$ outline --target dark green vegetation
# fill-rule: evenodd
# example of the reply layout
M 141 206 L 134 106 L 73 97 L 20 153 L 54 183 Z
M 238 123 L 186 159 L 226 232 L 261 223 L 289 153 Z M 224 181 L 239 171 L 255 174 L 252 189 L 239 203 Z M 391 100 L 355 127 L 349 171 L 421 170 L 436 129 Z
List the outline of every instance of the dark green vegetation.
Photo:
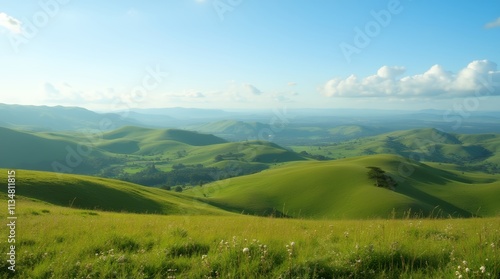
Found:
M 368 167 L 366 168 L 370 169 L 368 173 L 368 177 L 374 181 L 374 185 L 378 187 L 381 187 L 393 190 L 397 184 L 396 182 L 391 176 L 387 175 L 385 171 L 377 167 Z

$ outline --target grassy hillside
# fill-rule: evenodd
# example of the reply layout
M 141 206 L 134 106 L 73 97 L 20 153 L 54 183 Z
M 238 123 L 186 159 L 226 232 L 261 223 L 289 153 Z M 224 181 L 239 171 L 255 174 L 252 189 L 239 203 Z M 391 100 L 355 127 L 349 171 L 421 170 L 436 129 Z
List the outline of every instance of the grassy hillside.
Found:
M 175 141 L 195 146 L 202 146 L 223 143 L 227 141 L 209 134 L 201 134 L 194 132 L 175 129 L 152 129 L 129 126 L 104 134 L 103 139 L 119 139 L 121 138 L 132 139 L 140 141 L 167 141 L 165 140 Z
M 85 209 L 95 209 L 108 211 L 123 212 L 169 214 L 227 214 L 221 210 L 178 194 L 159 189 L 141 186 L 121 181 L 85 176 L 22 170 L 16 172 L 17 184 L 16 195 L 47 202 L 55 205 Z M 0 181 L 7 181 L 7 170 L 0 168 Z
M 457 164 L 462 166 L 464 170 L 479 170 L 492 173 L 500 172 L 500 134 L 492 134 L 467 135 L 446 133 L 435 129 L 416 129 L 410 130 L 393 132 L 371 137 L 364 138 L 340 143 L 330 143 L 319 146 L 294 146 L 293 149 L 298 152 L 305 151 L 311 154 L 318 154 L 333 158 L 342 158 L 374 154 L 397 154 L 414 160 Z
M 137 172 L 143 170 L 155 162 L 162 171 L 170 171 L 175 164 L 190 164 L 197 165 L 202 164 L 206 167 L 221 165 L 215 159 L 219 154 L 223 161 L 232 161 L 243 167 L 243 163 L 247 164 L 249 168 L 253 168 L 255 164 L 261 164 L 257 167 L 261 169 L 273 163 L 297 160 L 303 160 L 302 156 L 271 143 L 252 141 L 237 143 L 227 141 L 213 135 L 175 129 L 152 129 L 128 126 L 110 132 L 102 133 L 94 131 L 89 133 L 83 132 L 22 132 L 0 127 L 3 143 L 0 147 L 0 167 L 9 168 L 16 168 L 97 175 L 118 178 L 121 173 Z M 59 168 L 54 168 L 55 163 Z
M 495 216 L 500 214 L 500 207 L 493 197 L 500 197 L 500 183 L 497 177 L 492 175 L 471 173 L 463 174 L 457 171 L 443 170 L 419 163 L 411 162 L 395 155 L 374 155 L 327 162 L 297 162 L 255 174 L 212 184 L 191 190 L 191 194 L 204 198 L 203 200 L 216 206 L 237 212 L 246 212 L 251 214 L 314 218 L 385 218 L 392 215 L 402 216 L 409 211 L 426 216 L 433 214 L 469 217 L 475 214 L 482 216 Z M 399 183 L 394 191 L 374 186 L 374 181 L 367 176 L 370 166 L 380 167 Z M 403 170 L 412 170 L 410 176 L 399 174 Z
M 361 220 L 345 221 L 317 220 L 313 221 L 235 216 L 167 216 L 118 213 L 64 208 L 19 197 L 17 214 L 19 223 L 16 233 L 16 278 L 215 278 L 382 278 L 457 278 L 457 272 L 465 278 L 500 278 L 500 272 L 500 223 L 498 218 L 473 219 L 415 220 Z M 0 278 L 11 278 L 8 268 L 9 263 L 4 260 L 0 265 Z M 0 211 L 0 218 L 6 219 L 6 211 Z M 0 201 L 5 201 L 0 195 Z
M 82 150 L 87 158 L 102 157 L 103 155 L 99 150 L 84 148 L 77 142 L 73 141 L 72 137 L 62 134 L 58 136 L 54 136 L 29 132 L 23 132 L 0 127 L 0 133 L 2 140 L 0 147 L 0 167 L 9 168 L 21 168 L 53 171 L 53 163 L 58 162 L 65 164 L 68 159 L 72 163 L 82 158 L 77 152 Z M 82 172 L 85 173 L 87 169 L 85 164 L 81 164 Z

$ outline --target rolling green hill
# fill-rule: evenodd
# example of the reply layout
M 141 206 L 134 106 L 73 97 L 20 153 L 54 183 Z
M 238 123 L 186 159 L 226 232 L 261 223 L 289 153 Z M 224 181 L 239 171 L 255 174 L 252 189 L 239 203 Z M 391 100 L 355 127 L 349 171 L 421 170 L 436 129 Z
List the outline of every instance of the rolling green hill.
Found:
M 488 134 L 470 135 L 446 133 L 435 129 L 427 128 L 429 129 L 419 129 L 400 131 L 345 142 L 325 144 L 319 147 L 303 146 L 296 146 L 292 148 L 297 152 L 306 151 L 311 154 L 319 154 L 334 158 L 343 158 L 357 156 L 376 154 L 394 154 L 403 156 L 418 161 L 431 162 L 452 163 L 462 166 L 462 170 L 478 170 L 493 173 L 500 172 L 500 134 Z
M 0 167 L 96 175 L 113 178 L 121 178 L 127 173 L 135 173 L 146 169 L 155 163 L 161 171 L 171 171 L 175 165 L 201 165 L 205 167 L 222 167 L 227 168 L 228 163 L 236 164 L 239 172 L 234 172 L 231 176 L 250 173 L 267 168 L 273 164 L 291 161 L 304 160 L 302 156 L 273 143 L 257 141 L 229 142 L 213 135 L 175 129 L 152 129 L 128 126 L 110 132 L 91 134 L 72 132 L 22 132 L 5 128 L 0 128 L 2 143 L 0 147 Z
M 210 204 L 236 212 L 246 212 L 251 214 L 314 218 L 385 218 L 391 216 L 393 209 L 395 215 L 402 216 L 409 211 L 426 216 L 434 214 L 468 217 L 475 215 L 486 216 L 494 216 L 500 214 L 500 206 L 494 199 L 500 195 L 500 183 L 497 177 L 492 175 L 469 173 L 463 175 L 456 171 L 440 169 L 416 162 L 411 162 L 401 157 L 392 155 L 374 155 L 327 162 L 298 162 L 252 175 L 240 177 L 194 189 L 189 192 L 193 195 L 198 196 Z M 374 186 L 374 181 L 367 174 L 370 166 L 380 167 L 399 183 L 394 191 Z M 411 174 L 408 178 L 400 174 L 400 169 L 413 169 Z
M 112 140 L 115 139 L 133 139 L 139 141 L 147 141 L 151 142 L 158 141 L 175 141 L 195 146 L 203 146 L 215 144 L 225 143 L 226 141 L 210 134 L 202 134 L 195 132 L 176 129 L 152 129 L 128 126 L 104 134 L 103 138 Z
M 87 176 L 23 170 L 17 170 L 16 175 L 16 195 L 42 201 L 61 206 L 85 209 L 121 212 L 168 214 L 228 214 L 223 211 L 214 207 L 175 193 L 155 188 L 147 187 L 121 181 Z M 7 169 L 0 169 L 0 181 L 7 181 Z
M 88 158 L 100 157 L 105 156 L 98 150 L 85 148 L 85 150 L 76 142 L 62 134 L 60 137 L 52 138 L 31 132 L 23 132 L 0 127 L 0 134 L 2 141 L 0 148 L 0 167 L 35 169 L 40 170 L 48 170 L 53 171 L 53 162 L 64 162 L 69 159 L 71 163 L 77 163 L 77 158 L 73 155 L 77 154 L 78 150 L 83 151 Z M 82 172 L 86 172 L 86 165 L 82 164 Z
M 390 155 L 373 155 L 334 161 L 320 162 L 315 161 L 293 162 L 251 175 L 236 177 L 189 189 L 183 193 L 177 193 L 114 180 L 86 176 L 22 170 L 17 170 L 17 195 L 46 202 L 60 206 L 121 212 L 172 214 L 217 214 L 242 213 L 256 215 L 316 219 L 360 219 L 414 216 L 425 217 L 470 217 L 474 216 L 491 217 L 500 215 L 500 204 L 496 201 L 500 193 L 500 181 L 497 176 L 479 173 L 463 173 L 453 169 L 452 165 L 441 166 L 412 162 L 398 156 Z M 396 181 L 397 185 L 392 189 L 375 186 L 376 182 L 367 175 L 371 167 L 376 167 L 385 171 L 387 175 Z M 6 181 L 6 169 L 1 169 L 0 180 Z

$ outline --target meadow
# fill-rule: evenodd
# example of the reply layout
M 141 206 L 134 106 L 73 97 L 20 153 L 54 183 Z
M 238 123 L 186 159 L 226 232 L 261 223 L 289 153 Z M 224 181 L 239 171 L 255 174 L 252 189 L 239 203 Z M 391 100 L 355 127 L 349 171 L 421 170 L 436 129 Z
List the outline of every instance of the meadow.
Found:
M 210 216 L 198 215 L 158 215 L 108 212 L 61 207 L 30 199 L 19 197 L 17 208 L 18 223 L 16 247 L 17 258 L 15 277 L 20 278 L 500 278 L 500 218 L 442 219 L 422 219 L 320 220 L 282 219 L 237 215 Z M 2 261 L 0 278 L 10 278 L 12 274 L 7 268 L 8 262 Z M 2 212 L 1 218 L 6 219 L 6 213 Z M 8 245 L 4 237 L 3 246 Z

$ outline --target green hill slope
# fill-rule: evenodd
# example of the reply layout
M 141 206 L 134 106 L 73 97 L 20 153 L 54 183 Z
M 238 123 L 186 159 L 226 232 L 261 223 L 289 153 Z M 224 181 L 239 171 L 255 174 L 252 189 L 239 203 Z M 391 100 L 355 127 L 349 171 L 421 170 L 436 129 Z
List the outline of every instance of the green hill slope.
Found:
M 17 170 L 16 175 L 16 195 L 44 201 L 55 205 L 85 209 L 121 212 L 170 214 L 226 214 L 224 211 L 181 195 L 159 189 L 141 186 L 121 181 L 80 175 L 56 174 L 57 173 L 22 170 Z M 7 181 L 7 170 L 0 168 L 0 181 Z
M 86 165 L 78 162 L 81 158 L 77 151 L 82 151 L 87 158 L 101 157 L 103 156 L 99 150 L 89 149 L 80 145 L 76 142 L 66 137 L 62 133 L 59 138 L 54 138 L 46 137 L 42 134 L 27 132 L 22 132 L 0 127 L 0 134 L 2 141 L 0 148 L 0 167 L 7 168 L 20 168 L 42 170 L 48 170 L 53 171 L 53 162 L 59 162 L 65 165 L 67 160 L 72 164 L 79 164 L 83 172 L 87 171 Z
M 376 154 L 394 154 L 420 161 L 451 163 L 457 164 L 462 166 L 464 170 L 479 170 L 492 173 L 500 172 L 500 134 L 469 135 L 453 134 L 444 132 L 434 129 L 419 129 L 400 131 L 339 143 L 322 145 L 320 150 L 315 150 L 308 147 L 303 147 L 297 146 L 293 149 L 298 152 L 303 150 L 313 154 L 317 154 L 335 158 L 340 158 Z
M 176 129 L 152 129 L 128 126 L 104 134 L 103 139 L 118 139 L 122 138 L 133 139 L 140 141 L 146 141 L 146 142 L 171 140 L 195 146 L 202 146 L 223 143 L 227 142 L 226 141 L 210 134 L 202 134 L 195 132 Z
M 293 217 L 320 218 L 367 218 L 376 217 L 385 218 L 391 216 L 393 209 L 397 216 L 403 216 L 408 210 L 425 215 L 436 214 L 469 217 L 475 214 L 487 216 L 500 214 L 500 205 L 491 198 L 500 196 L 500 183 L 496 177 L 489 175 L 478 175 L 472 174 L 460 175 L 455 172 L 442 170 L 423 164 L 407 161 L 399 156 L 389 155 L 376 155 L 326 162 L 299 162 L 259 173 L 213 184 L 192 191 L 192 195 L 205 196 L 205 201 L 216 206 L 237 212 L 244 212 L 261 215 L 283 215 Z M 374 181 L 367 174 L 370 166 L 375 166 L 384 170 L 399 183 L 395 191 L 374 186 Z M 412 174 L 407 178 L 399 174 L 401 166 L 413 170 Z
M 213 173 L 221 171 L 227 173 L 222 175 L 212 175 L 210 179 L 201 179 L 192 177 L 189 173 L 183 174 L 182 185 L 211 181 L 217 177 L 229 177 L 251 173 L 265 169 L 276 163 L 304 160 L 299 154 L 272 143 L 259 141 L 229 142 L 212 135 L 174 129 L 152 129 L 137 127 L 124 127 L 114 131 L 92 135 L 83 133 L 59 132 L 46 133 L 28 132 L 22 132 L 5 128 L 0 128 L 2 143 L 0 147 L 0 167 L 25 169 L 94 175 L 125 180 L 152 186 L 165 184 L 167 173 L 161 174 L 154 181 L 148 180 L 150 184 L 131 179 L 128 175 L 133 174 L 146 170 L 154 164 L 162 171 L 167 172 L 171 171 L 180 164 L 205 167 L 205 172 Z M 178 183 L 173 180 L 168 183 Z

